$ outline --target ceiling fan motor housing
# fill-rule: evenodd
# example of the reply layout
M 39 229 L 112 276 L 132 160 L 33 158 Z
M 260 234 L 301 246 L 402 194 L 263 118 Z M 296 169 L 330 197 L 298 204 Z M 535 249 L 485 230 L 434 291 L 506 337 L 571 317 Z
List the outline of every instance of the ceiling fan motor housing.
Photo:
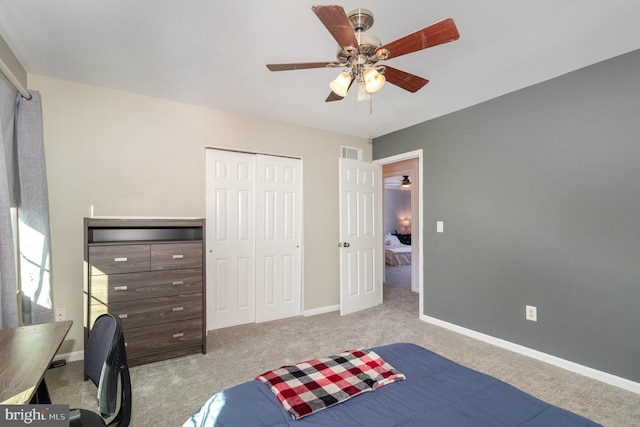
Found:
M 374 16 L 372 12 L 367 9 L 359 8 L 353 10 L 349 12 L 347 16 L 355 32 L 362 32 L 366 31 L 373 26 L 374 20 Z
M 355 33 L 359 43 L 359 50 L 356 48 L 354 49 L 348 46 L 344 47 L 338 46 L 336 56 L 338 61 L 342 64 L 346 64 L 359 53 L 367 56 L 375 62 L 379 59 L 375 54 L 377 48 L 379 48 L 382 44 L 379 38 L 371 34 L 365 33 Z
M 336 57 L 339 63 L 344 66 L 352 68 L 353 74 L 359 74 L 363 69 L 372 65 L 382 59 L 386 59 L 386 55 L 381 55 L 377 49 L 382 46 L 380 39 L 374 35 L 365 32 L 373 26 L 374 20 L 374 14 L 368 9 L 359 8 L 351 11 L 346 15 L 354 31 L 359 46 L 342 46 L 338 45 Z M 381 68 L 380 72 L 385 72 Z

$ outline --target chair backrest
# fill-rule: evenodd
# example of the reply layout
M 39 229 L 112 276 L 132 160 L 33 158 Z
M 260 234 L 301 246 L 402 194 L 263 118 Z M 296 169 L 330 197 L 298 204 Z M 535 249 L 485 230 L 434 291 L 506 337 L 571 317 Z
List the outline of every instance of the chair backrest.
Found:
M 129 424 L 131 415 L 131 386 L 121 323 L 120 318 L 108 313 L 102 315 L 97 318 L 91 330 L 85 351 L 84 365 L 86 374 L 98 388 L 98 404 L 101 414 L 105 418 L 111 417 L 117 413 L 116 417 L 108 425 L 126 426 Z M 118 383 L 120 379 L 120 404 L 118 407 Z

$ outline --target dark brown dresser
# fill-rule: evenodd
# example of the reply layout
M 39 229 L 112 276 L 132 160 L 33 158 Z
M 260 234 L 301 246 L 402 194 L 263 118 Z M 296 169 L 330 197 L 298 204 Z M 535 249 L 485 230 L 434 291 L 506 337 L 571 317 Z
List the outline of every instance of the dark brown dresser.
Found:
M 206 353 L 205 260 L 205 219 L 84 218 L 85 251 L 84 317 L 85 335 L 85 344 L 92 325 L 100 314 L 108 312 L 122 318 L 129 367 L 199 352 Z

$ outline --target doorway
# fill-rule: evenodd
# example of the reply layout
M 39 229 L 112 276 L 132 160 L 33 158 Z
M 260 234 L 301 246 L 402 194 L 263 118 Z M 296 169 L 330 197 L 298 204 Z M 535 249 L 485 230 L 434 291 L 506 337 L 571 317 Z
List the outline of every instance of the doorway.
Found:
M 383 191 L 384 245 L 385 260 L 384 271 L 384 286 L 403 289 L 412 289 L 412 240 L 411 225 L 413 216 L 411 203 L 412 181 L 416 179 L 412 169 L 414 159 L 383 166 L 383 173 L 384 187 Z M 407 164 L 407 170 L 399 171 L 401 164 Z
M 384 178 L 409 176 L 410 183 L 410 213 L 404 213 L 402 218 L 398 218 L 399 234 L 403 234 L 406 242 L 407 234 L 410 235 L 411 248 L 410 259 L 411 290 L 419 294 L 419 313 L 423 313 L 423 298 L 424 284 L 422 247 L 423 243 L 423 211 L 422 207 L 423 201 L 422 193 L 423 183 L 423 149 L 413 151 L 373 161 L 383 167 L 382 179 L 384 184 Z M 387 217 L 384 224 L 388 224 Z

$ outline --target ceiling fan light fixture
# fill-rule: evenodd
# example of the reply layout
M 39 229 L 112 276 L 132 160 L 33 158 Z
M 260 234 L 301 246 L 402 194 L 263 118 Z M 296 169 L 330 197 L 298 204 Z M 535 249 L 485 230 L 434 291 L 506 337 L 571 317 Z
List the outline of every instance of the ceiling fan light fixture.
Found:
M 369 67 L 363 74 L 365 85 L 366 92 L 373 93 L 381 89 L 384 84 L 386 80 L 385 76 L 379 73 L 375 67 Z
M 352 79 L 351 73 L 344 71 L 337 76 L 335 80 L 332 81 L 329 85 L 332 91 L 338 96 L 345 97 L 346 95 Z
M 406 188 L 410 187 L 411 183 L 411 182 L 408 175 L 404 175 L 402 180 L 401 185 L 403 188 Z
M 363 101 L 371 99 L 371 94 L 366 91 L 364 80 L 358 79 L 357 84 L 357 101 Z

